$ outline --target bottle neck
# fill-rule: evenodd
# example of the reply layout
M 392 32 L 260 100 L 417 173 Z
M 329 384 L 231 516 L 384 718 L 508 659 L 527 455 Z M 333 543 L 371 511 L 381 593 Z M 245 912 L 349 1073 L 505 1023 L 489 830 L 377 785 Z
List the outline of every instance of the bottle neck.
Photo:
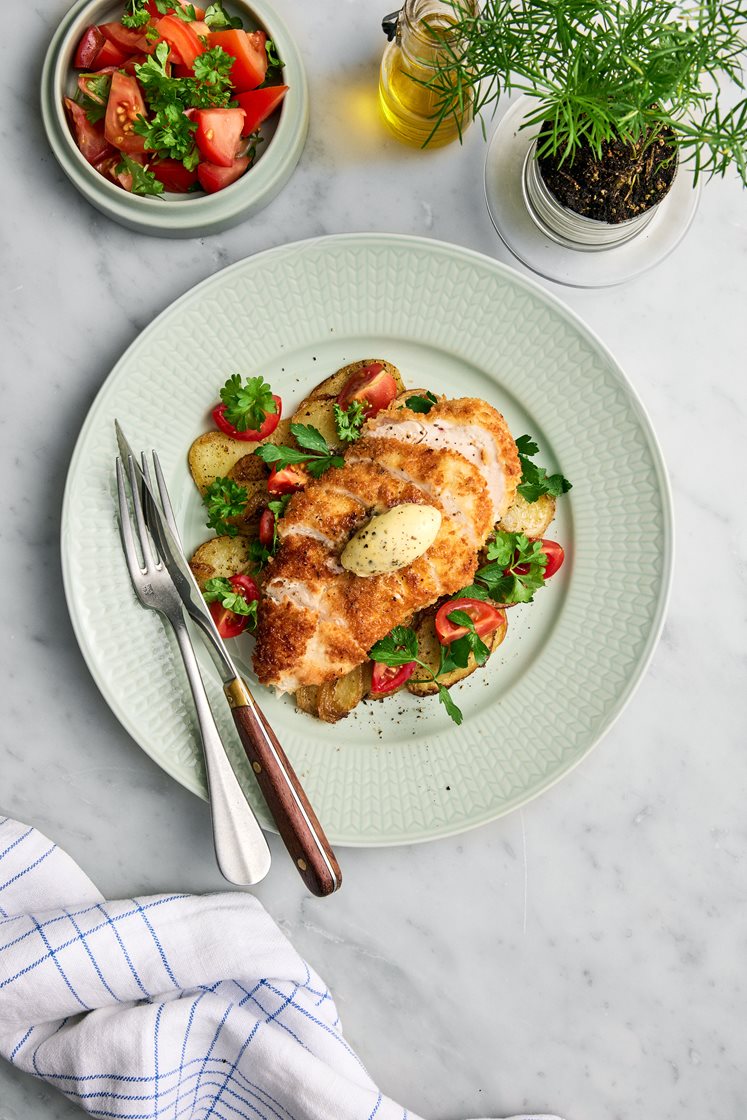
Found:
M 461 0 L 406 0 L 400 12 L 397 27 L 397 42 L 405 53 L 422 60 L 434 57 L 438 51 L 456 43 L 457 36 L 452 27 L 455 23 L 474 12 L 473 2 Z

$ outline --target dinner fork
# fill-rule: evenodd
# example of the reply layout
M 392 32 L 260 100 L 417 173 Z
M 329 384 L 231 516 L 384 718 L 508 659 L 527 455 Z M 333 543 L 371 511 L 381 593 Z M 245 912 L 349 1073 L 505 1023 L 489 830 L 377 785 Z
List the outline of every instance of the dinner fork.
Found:
M 149 495 L 144 487 L 142 495 L 132 460 L 127 464 L 134 519 L 134 533 L 127 495 L 126 476 L 122 461 L 118 456 L 116 467 L 120 528 L 125 558 L 135 593 L 142 606 L 159 612 L 171 625 L 182 657 L 195 706 L 202 741 L 210 800 L 214 845 L 218 866 L 225 879 L 237 885 L 252 885 L 264 878 L 270 867 L 270 851 L 259 823 L 241 788 L 227 755 L 211 710 L 183 613 L 182 602 L 171 578 L 160 557 L 155 540 L 148 528 Z M 158 458 L 154 451 L 153 462 L 163 512 L 174 538 L 179 542 L 179 536 Z M 143 453 L 142 470 L 150 487 L 151 481 L 147 460 Z

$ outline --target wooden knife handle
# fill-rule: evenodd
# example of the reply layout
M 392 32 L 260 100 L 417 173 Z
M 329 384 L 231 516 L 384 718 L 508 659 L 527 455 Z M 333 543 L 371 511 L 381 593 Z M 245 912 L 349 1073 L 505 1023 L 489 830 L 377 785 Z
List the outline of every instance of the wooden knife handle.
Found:
M 232 682 L 226 690 L 239 736 L 264 798 L 286 847 L 309 891 L 318 896 L 327 896 L 340 888 L 342 877 L 338 862 L 300 783 L 272 729 L 243 682 Z

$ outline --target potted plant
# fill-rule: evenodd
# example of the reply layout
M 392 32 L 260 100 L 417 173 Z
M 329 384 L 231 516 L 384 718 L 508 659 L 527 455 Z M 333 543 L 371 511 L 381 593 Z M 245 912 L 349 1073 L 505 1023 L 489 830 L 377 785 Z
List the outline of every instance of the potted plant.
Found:
M 533 100 L 521 127 L 534 126 L 538 133 L 527 174 L 527 202 L 537 204 L 552 224 L 552 210 L 603 227 L 639 225 L 668 192 L 680 165 L 691 165 L 695 183 L 700 175 L 723 175 L 732 164 L 747 185 L 747 98 L 726 108 L 726 95 L 719 84 L 731 78 L 741 89 L 741 63 L 747 50 L 747 7 L 739 0 L 723 3 L 710 0 L 691 6 L 655 0 L 486 0 L 478 14 L 454 0 L 454 33 L 431 81 L 440 96 L 435 126 L 471 100 L 478 114 L 495 102 L 503 92 L 521 92 Z

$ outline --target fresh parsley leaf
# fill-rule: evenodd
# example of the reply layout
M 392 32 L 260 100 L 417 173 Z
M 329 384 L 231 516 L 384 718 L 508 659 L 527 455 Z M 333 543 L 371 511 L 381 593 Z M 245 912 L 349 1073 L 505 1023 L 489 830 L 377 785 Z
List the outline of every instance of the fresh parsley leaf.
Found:
M 427 391 L 425 396 L 418 394 L 406 398 L 405 403 L 408 408 L 417 413 L 429 413 L 433 406 L 439 402 L 437 398 L 432 392 Z
M 365 408 L 362 402 L 355 399 L 345 411 L 336 402 L 333 406 L 334 420 L 338 436 L 342 441 L 353 442 L 360 437 L 363 423 L 365 419 Z
M 325 455 L 331 454 L 331 451 L 322 433 L 313 426 L 295 423 L 297 424 L 291 424 L 290 429 L 299 446 L 313 452 Z
M 133 29 L 137 29 L 147 24 L 150 19 L 150 14 L 144 6 L 145 0 L 127 0 L 126 10 L 121 18 L 121 22 L 124 27 Z
M 312 426 L 300 424 L 292 424 L 290 428 L 292 434 L 301 446 L 302 451 L 285 445 L 263 444 L 256 449 L 255 454 L 265 462 L 272 464 L 279 469 L 289 465 L 303 463 L 305 468 L 311 476 L 317 478 L 328 469 L 334 466 L 339 467 L 344 465 L 343 457 L 332 452 L 322 434 Z
M 235 60 L 224 50 L 219 46 L 214 46 L 196 57 L 193 67 L 194 75 L 198 82 L 203 82 L 211 85 L 230 84 L 230 71 Z
M 207 488 L 203 497 L 208 513 L 207 525 L 220 535 L 236 536 L 238 531 L 236 526 L 228 523 L 227 518 L 240 516 L 244 511 L 248 498 L 248 493 L 246 488 L 225 477 L 217 477 Z
M 278 407 L 273 397 L 270 385 L 264 381 L 262 376 L 247 378 L 244 385 L 240 374 L 233 374 L 220 391 L 220 396 L 225 408 L 225 419 L 240 431 L 257 431 L 268 415 L 277 413 Z
M 240 17 L 230 17 L 223 8 L 220 0 L 216 0 L 216 2 L 209 5 L 205 11 L 204 22 L 214 31 L 230 29 L 242 29 L 243 25 Z
M 182 8 L 181 4 L 176 3 L 172 10 L 172 14 L 176 15 L 180 19 L 184 22 L 193 22 L 197 18 L 195 9 L 192 4 L 188 4 Z
M 81 75 L 79 81 L 85 86 L 85 91 L 79 86 L 75 94 L 75 100 L 85 110 L 87 119 L 91 123 L 95 123 L 105 117 L 111 82 L 111 75 L 92 73 Z
M 268 65 L 268 69 L 282 69 L 285 65 L 278 55 L 276 46 L 273 40 L 268 38 L 265 44 L 265 48 L 267 56 Z
M 545 469 L 532 462 L 531 458 L 539 452 L 539 447 L 530 436 L 525 435 L 516 440 L 516 445 L 522 470 L 522 479 L 517 489 L 519 494 L 528 502 L 533 503 L 546 493 L 556 498 L 572 488 L 572 484 L 559 473 L 549 476 Z
M 224 608 L 236 614 L 249 617 L 249 627 L 253 629 L 256 625 L 258 604 L 257 600 L 248 601 L 241 593 L 235 590 L 229 579 L 217 577 L 206 581 L 203 591 L 203 597 L 207 603 L 219 601 Z
M 277 551 L 279 544 L 278 524 L 284 513 L 286 508 L 292 497 L 292 492 L 275 499 L 268 501 L 267 507 L 274 517 L 273 526 L 273 538 L 270 550 L 270 555 L 274 555 Z
M 456 597 L 488 598 L 499 603 L 523 603 L 532 601 L 534 592 L 544 585 L 544 570 L 547 564 L 547 556 L 542 550 L 540 541 L 530 541 L 525 535 L 497 531 L 487 546 L 487 556 L 491 562 L 477 570 L 472 585 L 459 591 Z
M 273 552 L 261 544 L 259 540 L 255 538 L 250 541 L 248 548 L 249 559 L 253 566 L 253 570 L 256 572 L 260 571 L 271 557 Z
M 439 683 L 438 688 L 438 698 L 445 708 L 448 714 L 455 724 L 459 726 L 463 721 L 463 715 L 461 711 L 453 700 L 447 688 Z
M 159 195 L 163 193 L 164 188 L 162 183 L 157 179 L 153 173 L 147 170 L 139 163 L 124 153 L 120 153 L 120 160 L 115 169 L 117 174 L 129 174 L 133 180 L 129 192 L 138 195 Z

